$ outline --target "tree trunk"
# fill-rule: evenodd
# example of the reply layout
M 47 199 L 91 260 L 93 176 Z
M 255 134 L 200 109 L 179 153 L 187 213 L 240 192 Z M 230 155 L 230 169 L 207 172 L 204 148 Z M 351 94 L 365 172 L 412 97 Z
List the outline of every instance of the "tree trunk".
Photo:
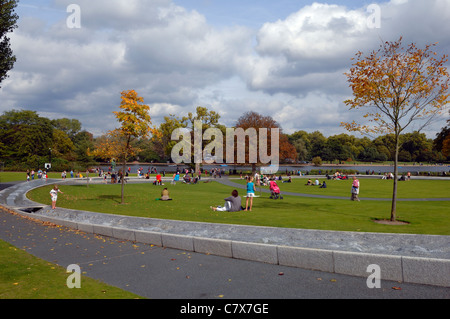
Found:
M 396 213 L 397 195 L 398 175 L 398 164 L 399 144 L 399 135 L 397 132 L 395 135 L 395 144 L 394 165 L 394 174 L 393 189 L 393 193 L 391 211 L 391 216 L 390 220 L 392 221 L 396 221 Z
M 128 151 L 131 138 L 131 136 L 128 136 L 127 143 L 124 156 L 122 172 L 121 181 L 121 204 L 124 204 L 124 183 L 126 164 L 128 156 Z
M 195 174 L 198 176 L 200 173 L 200 163 L 195 163 Z
M 126 165 L 126 159 L 124 159 L 122 171 L 121 182 L 121 204 L 124 204 L 124 181 Z

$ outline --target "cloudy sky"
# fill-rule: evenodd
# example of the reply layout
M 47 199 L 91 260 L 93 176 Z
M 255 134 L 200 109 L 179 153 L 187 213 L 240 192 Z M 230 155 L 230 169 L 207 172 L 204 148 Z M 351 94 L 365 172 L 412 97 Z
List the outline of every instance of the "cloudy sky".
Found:
M 351 59 L 357 51 L 369 52 L 378 48 L 383 41 L 394 41 L 403 35 L 405 45 L 414 42 L 419 46 L 439 42 L 437 50 L 440 55 L 450 53 L 450 0 L 400 0 L 382 1 L 332 0 L 328 1 L 288 0 L 88 0 L 20 0 L 16 12 L 20 15 L 19 26 L 11 36 L 12 45 L 17 61 L 8 79 L 2 82 L 0 112 L 12 109 L 29 109 L 49 118 L 75 118 L 81 121 L 84 129 L 98 135 L 118 126 L 111 112 L 118 109 L 121 91 L 133 89 L 150 105 L 153 125 L 157 125 L 169 114 L 182 116 L 200 106 L 220 112 L 222 124 L 232 126 L 245 111 L 251 110 L 274 117 L 288 134 L 302 129 L 309 132 L 317 130 L 328 136 L 345 132 L 339 123 L 359 118 L 361 114 L 350 110 L 342 102 L 352 95 L 344 74 L 351 66 Z M 442 119 L 426 129 L 427 136 L 432 137 L 445 125 L 446 116 Z M 73 11 L 67 12 L 70 4 L 78 4 L 80 11 L 80 28 L 71 28 L 77 21 Z M 379 21 L 373 11 L 367 11 L 375 3 L 381 10 Z

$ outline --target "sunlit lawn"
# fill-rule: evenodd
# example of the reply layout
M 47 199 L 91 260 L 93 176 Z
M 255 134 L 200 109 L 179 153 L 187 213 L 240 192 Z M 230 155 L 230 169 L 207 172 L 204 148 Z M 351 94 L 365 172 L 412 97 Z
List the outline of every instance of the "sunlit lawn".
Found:
M 26 181 L 27 177 L 26 172 L 0 172 L 0 182 L 3 183 L 21 181 Z M 61 172 L 49 172 L 48 175 L 49 178 L 61 178 Z M 37 173 L 36 171 L 35 178 L 36 180 L 37 178 Z
M 397 215 L 399 220 L 409 221 L 410 225 L 398 226 L 381 225 L 373 222 L 373 219 L 386 219 L 390 217 L 390 201 L 369 201 L 353 202 L 348 199 L 350 181 L 330 181 L 328 189 L 322 189 L 303 185 L 306 180 L 301 179 L 290 183 L 279 184 L 282 191 L 321 193 L 336 196 L 342 196 L 347 199 L 328 199 L 287 196 L 282 200 L 270 200 L 267 193 L 261 193 L 261 197 L 255 198 L 252 212 L 214 212 L 209 207 L 223 204 L 223 199 L 229 196 L 233 188 L 214 182 L 189 185 L 179 183 L 175 185 L 165 184 L 174 200 L 166 202 L 156 200 L 161 194 L 162 186 L 155 186 L 150 183 L 138 184 L 126 184 L 125 189 L 125 204 L 120 204 L 120 185 L 97 185 L 60 186 L 64 194 L 59 195 L 57 206 L 80 210 L 133 216 L 180 220 L 221 223 L 313 229 L 350 231 L 430 234 L 450 235 L 450 201 L 399 201 Z M 409 181 L 404 183 L 401 196 L 432 197 L 447 197 L 447 181 Z M 361 180 L 361 197 L 389 197 L 391 190 L 391 180 Z M 29 199 L 50 205 L 49 185 L 28 193 Z M 240 195 L 244 195 L 244 190 L 239 189 Z
M 398 181 L 398 198 L 450 198 L 450 179 L 434 180 L 418 180 L 413 178 L 409 181 Z M 306 186 L 307 177 L 299 178 L 294 178 L 291 183 L 282 182 L 288 180 L 285 176 L 282 181 L 276 181 L 282 191 L 309 194 L 335 196 L 346 197 L 350 197 L 351 183 L 351 179 L 347 180 L 328 180 L 325 178 L 318 178 L 320 183 L 326 182 L 328 188 L 324 189 L 314 186 Z M 360 197 L 373 198 L 392 198 L 393 188 L 393 180 L 387 180 L 368 178 L 359 178 L 360 184 Z M 246 180 L 235 179 L 231 181 L 244 185 Z M 313 184 L 316 178 L 311 178 Z

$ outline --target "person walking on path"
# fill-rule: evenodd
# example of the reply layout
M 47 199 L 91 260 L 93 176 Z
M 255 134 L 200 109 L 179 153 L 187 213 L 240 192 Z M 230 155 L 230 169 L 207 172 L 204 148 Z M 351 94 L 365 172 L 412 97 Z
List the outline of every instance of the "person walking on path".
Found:
M 56 184 L 50 192 L 50 194 L 52 202 L 52 209 L 54 209 L 56 208 L 56 204 L 58 193 L 62 193 L 62 194 L 64 193 L 60 190 L 59 189 L 57 185 Z
M 351 200 L 354 201 L 360 201 L 358 197 L 359 193 L 360 184 L 358 178 L 357 180 L 356 176 L 353 176 L 353 179 L 351 193 Z

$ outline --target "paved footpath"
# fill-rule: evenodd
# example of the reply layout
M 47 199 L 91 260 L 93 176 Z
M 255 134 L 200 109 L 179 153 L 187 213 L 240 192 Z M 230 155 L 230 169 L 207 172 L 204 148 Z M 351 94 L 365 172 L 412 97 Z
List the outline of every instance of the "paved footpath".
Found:
M 450 299 L 450 288 L 401 283 L 381 280 L 381 288 L 368 289 L 366 278 L 335 274 L 209 255 L 159 247 L 74 231 L 64 227 L 56 227 L 7 212 L 0 211 L 0 239 L 10 243 L 16 247 L 45 260 L 66 267 L 71 264 L 78 264 L 85 275 L 132 292 L 147 298 L 160 299 L 300 299 L 372 298 L 389 299 L 423 298 L 430 299 Z

